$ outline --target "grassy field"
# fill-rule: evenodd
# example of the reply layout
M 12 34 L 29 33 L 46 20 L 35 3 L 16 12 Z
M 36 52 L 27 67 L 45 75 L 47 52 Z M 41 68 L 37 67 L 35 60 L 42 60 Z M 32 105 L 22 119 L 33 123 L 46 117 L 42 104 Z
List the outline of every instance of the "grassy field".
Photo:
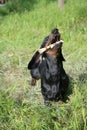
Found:
M 20 1 L 15 0 L 15 2 L 11 2 L 0 8 L 0 130 L 87 130 L 87 0 L 66 0 L 65 3 L 64 8 L 61 10 L 58 9 L 57 0 L 28 0 L 22 1 L 24 0 L 18 0 Z M 44 37 L 48 35 L 53 28 L 57 27 L 60 30 L 62 39 L 64 39 L 63 49 L 63 53 L 66 60 L 64 63 L 64 67 L 67 73 L 71 77 L 70 82 L 68 95 L 70 100 L 63 104 L 53 103 L 51 107 L 45 106 L 43 102 L 43 98 L 40 91 L 40 80 L 35 87 L 30 86 L 29 83 L 31 79 L 29 72 L 27 68 L 27 65 L 33 54 L 40 46 Z

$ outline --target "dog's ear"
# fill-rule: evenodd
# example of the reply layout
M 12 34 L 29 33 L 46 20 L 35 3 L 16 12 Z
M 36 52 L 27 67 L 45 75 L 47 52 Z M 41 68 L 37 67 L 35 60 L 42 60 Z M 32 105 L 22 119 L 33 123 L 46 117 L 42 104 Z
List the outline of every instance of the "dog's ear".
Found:
M 65 59 L 62 53 L 62 50 L 60 50 L 60 59 L 61 61 L 65 61 Z
M 32 69 L 37 67 L 40 61 L 40 55 L 38 51 L 36 52 L 35 53 L 32 58 L 28 64 L 28 69 Z

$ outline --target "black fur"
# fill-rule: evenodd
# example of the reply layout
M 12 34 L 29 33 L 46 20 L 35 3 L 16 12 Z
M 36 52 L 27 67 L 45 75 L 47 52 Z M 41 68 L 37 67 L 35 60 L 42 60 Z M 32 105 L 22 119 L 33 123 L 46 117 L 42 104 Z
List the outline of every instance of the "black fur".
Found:
M 65 92 L 66 92 L 68 87 L 69 81 L 69 79 L 63 67 L 63 61 L 65 61 L 64 57 L 63 57 L 61 45 L 59 48 L 52 49 L 47 51 L 41 55 L 42 59 L 42 61 L 39 60 L 39 57 L 37 51 L 34 55 L 28 65 L 28 69 L 30 69 L 30 72 L 33 79 L 32 82 L 33 82 L 34 78 L 35 80 L 37 79 L 41 79 L 41 91 L 44 98 L 45 103 L 46 102 L 51 101 L 57 101 L 61 99 L 62 100 L 63 100 Z M 41 48 L 47 46 L 45 45 L 53 44 L 55 42 L 60 40 L 60 34 L 58 30 L 58 29 L 54 28 L 56 29 L 53 29 L 49 35 L 49 36 L 46 37 L 43 42 L 41 46 Z M 53 54 L 54 51 L 54 56 Z M 32 84 L 33 86 L 33 83 L 31 83 Z
M 64 96 L 66 92 L 68 87 L 69 79 L 63 67 L 62 61 L 60 57 L 54 57 L 50 55 L 47 54 L 45 57 L 45 58 L 42 62 L 39 67 L 41 80 L 41 91 L 45 101 L 57 101 L 61 99 L 62 100 L 64 100 Z

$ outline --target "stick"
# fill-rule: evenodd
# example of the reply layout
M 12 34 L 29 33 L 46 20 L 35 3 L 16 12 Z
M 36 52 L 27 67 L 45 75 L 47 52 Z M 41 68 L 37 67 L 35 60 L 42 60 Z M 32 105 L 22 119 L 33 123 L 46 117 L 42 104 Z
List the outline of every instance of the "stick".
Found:
M 51 48 L 51 49 L 57 45 L 64 42 L 65 41 L 61 40 L 57 42 L 49 45 L 47 47 L 39 49 L 38 52 L 41 54 L 47 50 Z
M 41 54 L 47 50 L 51 48 L 51 49 L 57 45 L 64 42 L 65 41 L 61 40 L 53 44 L 51 44 L 46 47 L 40 49 L 36 51 L 32 58 L 28 64 L 28 69 L 33 69 L 34 68 L 33 65 L 36 64 L 38 65 L 40 60 Z

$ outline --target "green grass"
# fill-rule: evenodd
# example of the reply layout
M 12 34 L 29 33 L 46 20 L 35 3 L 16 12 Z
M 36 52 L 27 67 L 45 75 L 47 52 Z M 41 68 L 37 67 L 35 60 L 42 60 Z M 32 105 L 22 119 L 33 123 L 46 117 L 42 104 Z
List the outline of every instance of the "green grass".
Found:
M 3 130 L 87 130 L 87 8 L 87 0 L 80 1 L 82 0 L 66 0 L 63 10 L 59 10 L 57 6 L 57 1 L 47 0 L 31 0 L 23 2 L 22 0 L 16 1 L 16 5 L 15 2 L 7 3 L 4 7 L 0 7 L 0 129 Z M 56 27 L 60 29 L 62 39 L 64 39 L 63 52 L 66 62 L 64 62 L 64 67 L 66 71 L 71 78 L 69 87 L 71 92 L 69 95 L 70 100 L 65 104 L 52 103 L 52 105 L 50 108 L 45 106 L 43 102 L 43 98 L 40 91 L 40 81 L 38 81 L 36 86 L 32 88 L 29 84 L 30 80 L 30 75 L 27 69 L 27 65 L 33 54 L 36 50 L 40 47 L 41 43 L 45 36 L 47 36 L 54 27 Z

